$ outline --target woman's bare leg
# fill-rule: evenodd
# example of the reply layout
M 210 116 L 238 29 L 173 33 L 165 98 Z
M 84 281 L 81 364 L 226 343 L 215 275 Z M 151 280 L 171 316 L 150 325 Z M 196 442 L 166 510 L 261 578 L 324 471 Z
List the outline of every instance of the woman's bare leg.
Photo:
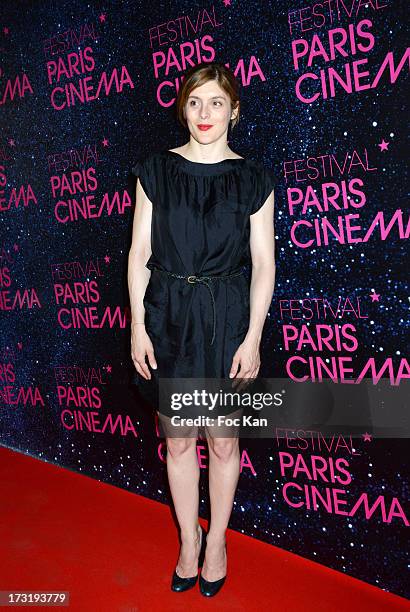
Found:
M 166 417 L 159 415 L 162 427 L 169 434 L 166 438 L 167 450 L 167 474 L 174 506 L 181 533 L 181 547 L 179 559 L 176 568 L 177 574 L 182 578 L 196 576 L 198 569 L 197 563 L 200 547 L 201 530 L 198 521 L 199 499 L 199 483 L 200 471 L 196 452 L 197 431 L 186 430 L 180 427 L 176 428 L 172 431 Z M 186 435 L 186 437 L 172 437 L 176 435 Z
M 202 573 L 205 580 L 214 581 L 219 579 L 227 574 L 227 561 L 225 551 L 225 545 L 226 531 L 231 513 L 240 471 L 240 462 L 239 439 L 236 431 L 232 433 L 233 437 L 214 437 L 219 434 L 214 431 L 208 439 L 209 453 L 209 490 L 211 506 L 211 521 L 207 539 L 206 555 Z

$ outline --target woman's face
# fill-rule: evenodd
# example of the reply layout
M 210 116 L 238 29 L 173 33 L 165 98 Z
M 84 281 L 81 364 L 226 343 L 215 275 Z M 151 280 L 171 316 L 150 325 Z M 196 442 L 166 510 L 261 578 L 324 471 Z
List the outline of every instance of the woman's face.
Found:
M 233 118 L 231 110 L 231 101 L 229 95 L 223 91 L 215 80 L 211 80 L 191 91 L 185 106 L 185 115 L 188 127 L 191 134 L 199 143 L 208 144 L 214 142 L 227 132 L 231 118 Z

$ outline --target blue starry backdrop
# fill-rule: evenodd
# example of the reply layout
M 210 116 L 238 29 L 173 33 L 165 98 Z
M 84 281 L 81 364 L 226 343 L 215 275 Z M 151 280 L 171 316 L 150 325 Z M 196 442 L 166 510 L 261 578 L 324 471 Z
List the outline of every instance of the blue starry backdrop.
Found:
M 359 345 L 353 356 L 356 371 L 372 356 L 380 363 L 389 356 L 397 369 L 406 352 L 406 325 L 408 310 L 406 240 L 396 227 L 384 241 L 376 230 L 366 242 L 343 244 L 333 239 L 328 246 L 296 247 L 290 236 L 295 219 L 322 219 L 323 213 L 289 216 L 286 190 L 297 185 L 292 175 L 286 182 L 283 162 L 334 154 L 340 163 L 355 150 L 378 171 L 364 172 L 356 166 L 348 177 L 362 177 L 368 203 L 358 211 L 362 227 L 368 228 L 380 210 L 388 221 L 399 208 L 406 213 L 406 90 L 408 65 L 404 62 L 393 80 L 385 70 L 375 86 L 348 94 L 339 86 L 334 97 L 323 98 L 318 80 L 306 82 L 304 92 L 320 92 L 315 102 L 305 103 L 295 97 L 296 80 L 304 72 L 326 75 L 330 66 L 344 75 L 344 64 L 367 57 L 370 76 L 362 82 L 372 83 L 387 54 L 392 51 L 396 66 L 406 51 L 405 2 L 386 3 L 383 9 L 357 2 L 352 17 L 335 9 L 333 26 L 344 28 L 370 18 L 376 39 L 373 50 L 325 62 L 319 59 L 295 73 L 290 42 L 300 36 L 310 42 L 315 34 L 326 44 L 330 21 L 298 34 L 289 32 L 289 13 L 303 7 L 299 3 L 232 0 L 211 3 L 175 1 L 55 2 L 3 2 L 0 15 L 1 211 L 1 366 L 1 444 L 167 504 L 170 500 L 163 457 L 163 441 L 157 435 L 151 407 L 142 401 L 131 382 L 134 369 L 130 357 L 130 317 L 127 287 L 127 261 L 131 238 L 135 185 L 130 170 L 136 160 L 153 151 L 180 146 L 189 138 L 176 121 L 174 99 L 185 65 L 180 44 L 191 42 L 193 63 L 203 59 L 223 61 L 236 71 L 241 83 L 241 121 L 228 137 L 232 150 L 268 165 L 277 175 L 275 215 L 277 277 L 274 297 L 263 332 L 261 376 L 285 376 L 287 359 L 295 352 L 284 349 L 280 300 L 357 298 L 368 317 L 356 323 Z M 408 598 L 408 471 L 408 443 L 406 439 L 353 439 L 357 455 L 347 457 L 354 480 L 346 488 L 349 509 L 365 490 L 371 504 L 382 494 L 389 509 L 393 498 L 399 500 L 403 513 L 386 521 L 379 510 L 366 520 L 363 509 L 352 516 L 286 504 L 275 442 L 241 440 L 244 464 L 229 527 Z M 53 193 L 52 179 L 75 171 L 79 173 L 76 192 Z M 209 516 L 206 468 L 201 470 L 201 516 Z M 64 73 L 48 82 L 47 63 L 52 60 Z M 75 307 L 90 321 L 73 326 L 70 318 Z M 93 195 L 79 214 L 68 204 Z M 80 93 L 70 102 L 66 96 L 68 83 Z M 318 193 L 323 180 L 297 184 L 304 189 L 310 183 Z M 72 292 L 56 297 L 56 283 Z M 331 179 L 340 184 L 342 177 L 336 173 Z M 84 176 L 92 166 L 96 175 Z M 79 99 L 87 89 L 88 101 Z

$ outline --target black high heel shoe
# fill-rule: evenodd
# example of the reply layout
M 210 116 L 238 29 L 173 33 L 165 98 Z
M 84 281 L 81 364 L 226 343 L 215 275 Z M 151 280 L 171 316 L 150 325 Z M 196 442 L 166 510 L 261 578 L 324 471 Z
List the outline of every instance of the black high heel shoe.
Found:
M 226 575 L 220 579 L 213 581 L 208 581 L 202 577 L 202 572 L 199 577 L 199 585 L 201 594 L 207 597 L 210 597 L 215 595 L 219 592 L 223 585 L 226 579 Z M 226 550 L 226 544 L 225 547 Z
M 192 577 L 183 578 L 179 576 L 175 569 L 172 578 L 171 587 L 172 591 L 177 592 L 182 592 L 190 589 L 195 586 L 198 578 L 198 574 Z M 201 568 L 203 564 L 205 556 L 206 542 L 206 532 L 201 525 L 201 546 L 199 555 L 198 560 L 198 568 Z

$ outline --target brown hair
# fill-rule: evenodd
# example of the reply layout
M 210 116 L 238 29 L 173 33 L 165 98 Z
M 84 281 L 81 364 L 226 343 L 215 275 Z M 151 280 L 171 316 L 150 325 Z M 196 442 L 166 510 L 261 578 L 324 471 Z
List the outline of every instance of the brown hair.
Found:
M 186 128 L 187 124 L 184 114 L 184 109 L 189 96 L 193 90 L 211 80 L 215 80 L 230 98 L 231 102 L 231 112 L 238 107 L 238 112 L 236 117 L 232 119 L 230 124 L 232 129 L 239 121 L 240 110 L 239 91 L 239 83 L 234 74 L 231 70 L 221 63 L 217 62 L 208 63 L 203 62 L 188 69 L 183 76 L 183 80 L 177 96 L 176 106 L 177 118 L 180 123 Z

